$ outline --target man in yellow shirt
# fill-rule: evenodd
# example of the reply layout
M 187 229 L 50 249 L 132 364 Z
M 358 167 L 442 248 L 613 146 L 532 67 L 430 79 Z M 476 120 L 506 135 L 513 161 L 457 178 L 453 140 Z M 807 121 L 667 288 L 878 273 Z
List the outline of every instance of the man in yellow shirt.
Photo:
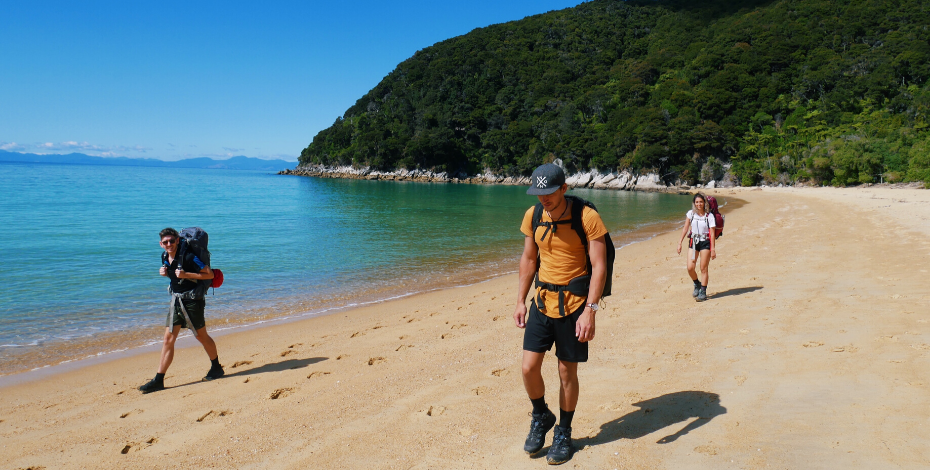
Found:
M 554 439 L 547 455 L 548 464 L 561 464 L 571 459 L 574 451 L 571 439 L 571 424 L 579 394 L 577 364 L 588 359 L 588 342 L 594 338 L 596 313 L 606 277 L 606 251 L 605 236 L 608 232 L 597 212 L 584 204 L 581 199 L 565 195 L 568 189 L 563 170 L 555 164 L 543 164 L 534 171 L 527 194 L 538 196 L 539 203 L 525 212 L 521 229 L 525 237 L 524 250 L 520 261 L 518 295 L 514 316 L 516 326 L 524 330 L 522 369 L 524 385 L 533 406 L 531 428 L 524 447 L 527 453 L 534 454 L 543 448 L 546 433 L 555 426 Z M 545 403 L 545 386 L 541 372 L 544 356 L 554 343 L 556 347 L 560 379 L 559 406 L 560 410 L 559 425 L 555 427 L 556 418 Z M 572 225 L 573 218 L 580 218 L 587 240 L 586 245 Z M 535 279 L 536 290 L 528 312 L 525 300 Z

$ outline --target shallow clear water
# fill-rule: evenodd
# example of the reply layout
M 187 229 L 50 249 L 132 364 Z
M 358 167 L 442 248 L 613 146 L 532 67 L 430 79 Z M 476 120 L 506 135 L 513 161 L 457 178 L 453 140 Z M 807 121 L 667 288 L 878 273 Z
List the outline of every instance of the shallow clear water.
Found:
M 283 315 L 314 314 L 359 303 L 483 280 L 514 270 L 523 242 L 518 228 L 524 211 L 537 201 L 523 187 L 389 182 L 309 178 L 243 171 L 30 164 L 0 164 L 0 226 L 5 228 L 0 247 L 0 375 L 159 339 L 167 306 L 166 280 L 156 274 L 160 262 L 159 229 L 200 226 L 209 232 L 213 266 L 225 272 L 225 285 L 207 300 L 208 327 L 239 325 Z M 690 205 L 687 196 L 575 189 L 573 193 L 595 202 L 612 234 L 682 216 Z

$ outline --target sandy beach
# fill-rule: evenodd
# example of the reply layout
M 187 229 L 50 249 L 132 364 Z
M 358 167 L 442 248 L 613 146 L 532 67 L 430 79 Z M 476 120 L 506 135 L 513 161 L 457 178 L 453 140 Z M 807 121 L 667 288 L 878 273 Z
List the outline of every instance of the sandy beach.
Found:
M 724 237 L 718 241 L 718 257 L 711 265 L 708 302 L 694 302 L 683 256 L 674 252 L 681 228 L 618 250 L 612 295 L 599 315 L 589 362 L 579 367 L 581 395 L 574 421 L 575 457 L 564 467 L 588 469 L 928 468 L 930 457 L 930 190 L 875 188 L 808 188 L 711 190 L 711 194 L 747 202 L 728 211 Z M 332 315 L 223 335 L 216 340 L 228 377 L 214 382 L 199 382 L 210 365 L 202 349 L 188 337 L 168 373 L 165 391 L 144 395 L 135 389 L 154 375 L 158 353 L 144 353 L 0 388 L 0 468 L 230 468 L 499 469 L 546 468 L 545 451 L 530 458 L 521 449 L 529 427 L 530 405 L 522 386 L 520 367 L 522 332 L 512 322 L 517 276 L 509 275 L 476 285 L 433 292 Z M 544 364 L 549 406 L 558 406 L 555 356 Z

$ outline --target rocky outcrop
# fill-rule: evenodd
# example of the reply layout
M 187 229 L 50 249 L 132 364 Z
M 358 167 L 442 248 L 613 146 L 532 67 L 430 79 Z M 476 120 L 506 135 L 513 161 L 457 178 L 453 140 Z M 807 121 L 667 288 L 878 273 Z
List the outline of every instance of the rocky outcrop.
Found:
M 528 186 L 531 182 L 528 176 L 498 176 L 487 170 L 480 174 L 472 175 L 461 173 L 449 174 L 445 172 L 435 172 L 417 169 L 413 170 L 401 169 L 388 172 L 349 166 L 302 165 L 296 168 L 282 171 L 277 174 L 286 175 L 309 176 L 317 177 L 397 181 L 410 181 L 444 183 L 489 184 L 520 185 Z M 683 189 L 677 186 L 667 186 L 656 173 L 635 175 L 627 171 L 603 173 L 593 169 L 589 171 L 576 173 L 567 177 L 565 182 L 572 188 L 586 188 L 616 190 L 679 192 Z
M 350 166 L 340 166 L 334 167 L 319 165 L 303 165 L 292 170 L 288 169 L 277 173 L 283 175 L 310 176 L 316 177 L 397 181 L 407 181 L 449 183 L 491 184 L 520 185 L 529 185 L 529 177 L 504 177 L 495 175 L 488 171 L 482 174 L 470 176 L 462 173 L 450 174 L 446 172 L 436 172 L 416 169 L 412 170 L 402 169 L 391 171 L 383 171 L 373 170 L 367 167 L 363 168 L 357 168 Z

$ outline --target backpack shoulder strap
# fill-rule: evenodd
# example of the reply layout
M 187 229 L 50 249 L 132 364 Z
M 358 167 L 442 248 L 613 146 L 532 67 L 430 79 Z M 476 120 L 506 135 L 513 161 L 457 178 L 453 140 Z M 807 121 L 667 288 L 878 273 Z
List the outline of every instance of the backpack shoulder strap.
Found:
M 590 275 L 593 271 L 589 253 L 589 242 L 584 228 L 583 219 L 583 212 L 586 205 L 593 210 L 597 211 L 593 204 L 583 199 L 573 196 L 568 196 L 572 202 L 571 215 L 571 226 L 576 232 L 584 246 L 587 271 Z
M 589 204 L 585 200 L 575 197 L 569 197 L 572 202 L 571 215 L 571 223 L 572 227 L 576 232 L 584 245 L 587 254 L 588 241 L 582 220 L 584 207 Z
M 534 207 L 534 211 L 532 219 L 532 229 L 534 240 L 535 242 L 535 234 L 536 230 L 540 225 L 542 214 L 544 209 L 542 203 L 537 203 Z

